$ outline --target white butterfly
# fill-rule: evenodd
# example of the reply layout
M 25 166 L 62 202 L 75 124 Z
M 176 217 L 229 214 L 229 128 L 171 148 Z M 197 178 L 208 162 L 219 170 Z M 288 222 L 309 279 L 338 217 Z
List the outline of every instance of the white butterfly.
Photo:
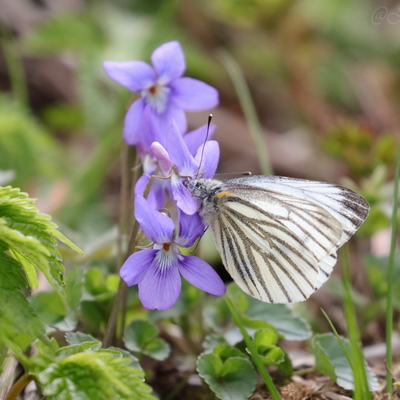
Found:
M 185 185 L 193 196 L 201 199 L 200 214 L 212 230 L 216 246 L 221 255 L 223 263 L 233 279 L 244 292 L 264 302 L 273 303 L 283 303 L 304 301 L 321 286 L 329 277 L 337 260 L 336 252 L 355 232 L 366 218 L 369 212 L 369 205 L 365 199 L 350 189 L 334 184 L 273 176 L 254 176 L 236 178 L 223 181 L 187 178 Z

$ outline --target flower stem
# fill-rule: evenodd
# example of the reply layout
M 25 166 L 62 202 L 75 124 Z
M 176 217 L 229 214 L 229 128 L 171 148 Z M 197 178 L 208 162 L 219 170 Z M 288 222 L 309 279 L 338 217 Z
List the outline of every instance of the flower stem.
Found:
M 253 342 L 249 336 L 242 323 L 238 314 L 235 309 L 233 304 L 229 296 L 225 295 L 224 298 L 231 313 L 234 319 L 236 324 L 240 330 L 242 334 L 247 347 L 252 355 L 252 358 L 258 369 L 271 395 L 274 400 L 281 400 L 280 395 L 273 382 L 271 377 L 268 372 L 258 355 L 257 351 Z
M 5 399 L 6 400 L 16 400 L 17 398 L 25 387 L 33 380 L 33 375 L 29 373 L 26 373 L 20 377 L 14 384 L 7 395 Z
M 256 112 L 254 103 L 251 96 L 249 89 L 239 65 L 231 55 L 227 51 L 221 50 L 219 53 L 219 57 L 221 61 L 228 73 L 234 86 L 247 122 L 252 136 L 260 167 L 263 174 L 268 175 L 272 175 L 272 168 L 269 159 L 265 141 L 263 134 L 261 125 Z
M 390 372 L 392 365 L 392 341 L 393 319 L 393 290 L 395 282 L 394 278 L 395 250 L 396 244 L 397 222 L 398 199 L 399 189 L 400 167 L 400 145 L 398 151 L 396 166 L 394 185 L 393 210 L 392 213 L 391 242 L 388 267 L 388 274 L 387 278 L 388 284 L 387 302 L 386 311 L 386 363 L 387 367 L 386 380 L 386 392 L 392 393 L 393 387 L 393 379 Z
M 127 292 L 127 287 L 124 281 L 121 279 L 118 287 L 115 299 L 113 305 L 111 313 L 109 318 L 105 332 L 102 343 L 102 347 L 105 348 L 109 347 L 112 343 L 113 338 L 117 322 L 118 313 L 120 308 L 123 303 L 125 297 Z M 136 249 L 139 229 L 139 225 L 135 218 L 135 220 L 131 232 L 128 244 L 127 254 L 125 259 L 135 252 Z M 154 181 L 154 177 L 152 177 L 148 183 L 143 197 L 147 197 L 151 186 Z

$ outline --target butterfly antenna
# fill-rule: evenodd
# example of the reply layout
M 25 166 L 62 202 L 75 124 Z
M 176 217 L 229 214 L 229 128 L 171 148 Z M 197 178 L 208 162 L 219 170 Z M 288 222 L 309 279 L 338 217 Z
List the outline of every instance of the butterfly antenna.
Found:
M 204 152 L 205 145 L 208 139 L 210 126 L 212 119 L 212 114 L 209 114 L 207 124 L 207 128 L 205 140 L 203 145 L 201 155 L 198 169 L 195 176 L 196 178 L 197 179 L 200 173 L 202 161 L 203 160 Z

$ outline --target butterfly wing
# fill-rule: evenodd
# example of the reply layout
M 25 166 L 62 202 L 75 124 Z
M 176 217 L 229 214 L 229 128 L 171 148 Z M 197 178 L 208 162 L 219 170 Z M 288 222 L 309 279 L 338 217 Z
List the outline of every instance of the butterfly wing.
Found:
M 337 248 L 343 245 L 356 231 L 364 221 L 368 215 L 370 206 L 364 198 L 353 191 L 343 186 L 329 183 L 276 176 L 252 176 L 236 178 L 225 181 L 226 185 L 230 186 L 239 187 L 244 186 L 249 189 L 255 190 L 259 189 L 282 194 L 294 197 L 306 199 L 324 208 L 334 217 L 340 222 L 343 228 L 342 236 L 337 244 Z
M 222 193 L 217 194 L 214 199 L 214 210 L 203 213 L 213 231 L 216 244 L 225 266 L 235 281 L 246 293 L 265 302 L 282 303 L 301 301 L 306 299 L 327 280 L 336 262 L 336 249 L 351 236 L 365 218 L 368 212 L 361 214 L 360 221 L 354 217 L 357 210 L 356 206 L 349 207 L 353 211 L 348 218 L 343 208 L 351 199 L 356 200 L 363 206 L 369 206 L 361 197 L 348 189 L 328 184 L 303 181 L 304 187 L 300 190 L 297 179 L 293 189 L 290 185 L 291 179 L 283 179 L 283 185 L 272 178 L 272 189 L 268 184 L 272 177 L 261 177 L 241 178 L 225 181 Z M 326 200 L 323 195 L 324 190 L 328 195 Z

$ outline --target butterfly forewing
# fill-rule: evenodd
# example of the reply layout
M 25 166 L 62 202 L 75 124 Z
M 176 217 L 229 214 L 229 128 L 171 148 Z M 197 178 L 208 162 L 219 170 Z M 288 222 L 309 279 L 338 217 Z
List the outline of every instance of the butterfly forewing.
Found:
M 243 186 L 252 187 L 253 190 L 262 189 L 271 192 L 275 192 L 288 195 L 294 198 L 303 198 L 320 205 L 324 208 L 334 217 L 340 222 L 343 228 L 342 236 L 337 244 L 337 248 L 343 245 L 355 232 L 367 217 L 369 212 L 369 204 L 364 198 L 353 191 L 349 189 L 339 185 L 328 183 L 275 176 L 252 176 L 231 179 L 224 182 L 227 186 Z

